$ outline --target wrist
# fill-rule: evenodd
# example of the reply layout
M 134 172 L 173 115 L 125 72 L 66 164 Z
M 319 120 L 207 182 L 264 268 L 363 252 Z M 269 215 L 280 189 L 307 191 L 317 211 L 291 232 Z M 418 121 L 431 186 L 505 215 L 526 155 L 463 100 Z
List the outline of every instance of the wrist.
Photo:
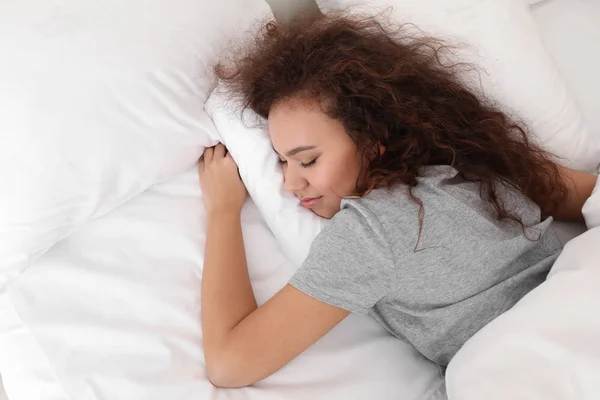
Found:
M 209 221 L 213 220 L 217 220 L 221 221 L 225 220 L 232 219 L 236 220 L 241 218 L 241 209 L 225 208 L 219 208 L 211 210 L 207 213 L 207 218 Z

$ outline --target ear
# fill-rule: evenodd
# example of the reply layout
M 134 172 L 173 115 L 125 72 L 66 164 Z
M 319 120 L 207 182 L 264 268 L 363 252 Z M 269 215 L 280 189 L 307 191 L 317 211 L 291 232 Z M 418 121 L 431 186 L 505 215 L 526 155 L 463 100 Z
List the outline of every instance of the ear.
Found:
M 380 156 L 384 154 L 386 150 L 386 148 L 387 147 L 383 146 L 380 142 L 378 146 L 379 148 L 379 154 Z

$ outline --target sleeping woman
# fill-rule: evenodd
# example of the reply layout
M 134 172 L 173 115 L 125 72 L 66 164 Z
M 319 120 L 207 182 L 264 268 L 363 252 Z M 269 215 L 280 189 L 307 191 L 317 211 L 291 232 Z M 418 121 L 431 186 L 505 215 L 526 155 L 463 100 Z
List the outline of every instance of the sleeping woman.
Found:
M 462 81 L 459 66 L 444 65 L 445 46 L 434 38 L 410 37 L 399 28 L 389 29 L 374 18 L 324 15 L 280 26 L 271 23 L 264 27 L 251 48 L 215 70 L 219 78 L 249 108 L 268 121 L 269 136 L 283 168 L 285 188 L 296 195 L 302 206 L 331 221 L 315 240 L 307 258 L 286 286 L 259 308 L 250 284 L 239 216 L 247 194 L 234 162 L 222 144 L 205 151 L 198 170 L 209 222 L 202 282 L 202 326 L 207 372 L 211 382 L 220 387 L 248 386 L 276 372 L 352 313 L 368 314 L 395 336 L 411 345 L 443 369 L 469 338 L 543 282 L 562 248 L 551 226 L 553 219 L 582 220 L 582 205 L 590 195 L 597 177 L 559 166 L 556 158 L 529 140 L 527 127 L 486 100 Z

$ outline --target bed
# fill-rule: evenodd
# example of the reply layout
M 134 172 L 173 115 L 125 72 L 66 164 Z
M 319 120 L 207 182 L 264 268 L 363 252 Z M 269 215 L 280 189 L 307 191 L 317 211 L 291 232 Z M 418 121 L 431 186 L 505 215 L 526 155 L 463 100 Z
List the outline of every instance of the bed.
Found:
M 593 317 L 594 285 L 600 281 L 593 267 L 600 258 L 593 246 L 600 238 L 599 227 L 587 232 L 584 224 L 555 224 L 555 229 L 564 244 L 572 239 L 547 285 L 493 326 L 477 335 L 458 355 L 456 364 L 449 369 L 448 386 L 436 367 L 367 317 L 352 316 L 278 373 L 253 386 L 235 391 L 213 387 L 205 376 L 199 317 L 205 219 L 195 162 L 168 163 L 169 172 L 144 177 L 147 188 L 135 177 L 120 181 L 110 193 L 118 193 L 127 184 L 132 187 L 106 208 L 104 195 L 94 199 L 87 214 L 60 232 L 59 238 L 23 267 L 2 276 L 0 296 L 0 371 L 9 400 L 230 399 L 414 399 L 425 400 L 464 399 L 503 399 L 514 392 L 502 392 L 507 388 L 519 388 L 521 399 L 598 398 L 593 383 L 600 375 L 598 354 L 587 347 L 595 343 L 585 332 L 599 333 L 600 319 Z M 236 131 L 235 117 L 220 115 L 218 98 L 209 101 L 209 89 L 203 99 L 214 125 L 179 115 L 176 124 L 164 124 L 181 132 L 196 132 L 200 125 L 205 133 L 201 142 L 191 134 L 166 150 L 154 142 L 152 150 L 174 154 L 182 150 L 191 161 L 203 147 L 222 141 L 230 146 L 253 199 L 243 209 L 243 230 L 252 285 L 259 303 L 265 302 L 290 278 L 321 225 L 312 216 L 301 215 L 289 204 L 293 199 L 281 197 L 281 203 L 274 203 L 268 195 L 280 192 L 280 187 L 263 179 L 267 174 L 276 175 L 270 154 L 263 155 L 271 169 L 259 169 L 254 159 L 244 159 L 246 150 L 264 145 L 255 141 L 244 142 L 226 135 Z M 584 115 L 590 130 L 600 136 L 599 106 L 594 97 L 600 87 L 593 65 L 600 66 L 600 55 L 588 50 L 600 39 L 600 29 L 592 23 L 578 24 L 584 14 L 587 21 L 600 21 L 599 2 L 547 0 L 531 6 L 532 13 L 547 48 Z M 569 279 L 582 290 L 560 309 L 566 314 L 576 306 L 580 312 L 572 320 L 574 329 L 547 337 L 546 347 L 539 345 L 538 357 L 520 359 L 519 349 L 530 348 L 544 333 L 546 319 L 532 319 L 533 333 L 519 324 L 539 308 L 543 316 L 555 309 L 549 299 L 556 293 L 568 294 Z M 289 18 L 310 3 L 271 2 L 276 16 Z M 40 28 L 51 33 L 74 24 L 57 6 L 50 22 Z M 161 81 L 174 97 L 188 95 L 184 77 Z M 549 368 L 523 382 L 517 379 L 529 365 Z M 156 100 L 161 107 L 140 110 L 172 113 L 171 102 Z M 600 203 L 596 197 L 589 207 L 590 222 L 598 213 L 593 206 Z M 253 12 L 262 17 L 269 11 L 257 4 Z M 564 371 L 556 369 L 556 362 L 571 360 Z M 132 175 L 136 170 L 125 155 L 123 159 Z M 548 381 L 549 377 L 564 376 L 568 371 L 570 379 Z M 141 111 L 128 103 L 125 109 L 134 114 Z M 566 357 L 588 351 L 587 358 Z M 7 22 L 0 17 L 0 33 Z M 574 42 L 583 44 L 578 50 L 569 44 Z M 500 340 L 502 332 L 514 340 Z M 146 173 L 151 164 L 140 163 Z M 205 89 L 193 87 L 194 95 Z M 275 217 L 294 214 L 288 219 Z

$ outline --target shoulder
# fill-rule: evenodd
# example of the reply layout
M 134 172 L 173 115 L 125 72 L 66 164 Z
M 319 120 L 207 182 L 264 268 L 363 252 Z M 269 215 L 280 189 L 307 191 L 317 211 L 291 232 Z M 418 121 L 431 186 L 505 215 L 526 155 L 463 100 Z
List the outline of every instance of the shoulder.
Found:
M 310 257 L 324 257 L 325 254 L 338 256 L 343 253 L 344 257 L 355 258 L 370 257 L 385 258 L 390 263 L 393 259 L 390 247 L 390 233 L 382 223 L 381 205 L 387 203 L 386 198 L 391 194 L 383 193 L 371 193 L 368 197 L 349 199 L 344 199 L 340 210 L 326 225 L 311 246 Z
M 342 200 L 341 206 L 342 210 L 338 213 L 342 219 L 350 219 L 360 217 L 379 223 L 382 219 L 398 213 L 398 210 L 410 202 L 410 194 L 407 186 L 403 185 L 397 185 L 392 188 L 383 188 L 374 190 L 364 197 L 349 197 Z
M 386 234 L 376 215 L 361 203 L 349 202 L 330 221 L 313 242 L 309 253 L 303 264 L 290 281 L 292 286 L 322 301 L 353 312 L 366 313 L 376 302 L 389 293 L 396 281 L 395 259 Z
M 434 222 L 436 216 L 456 206 L 449 199 L 448 187 L 453 186 L 458 179 L 458 171 L 450 166 L 429 166 L 421 169 L 418 179 L 418 184 L 410 189 L 407 185 L 398 184 L 389 189 L 385 188 L 374 190 L 364 197 L 346 198 L 342 201 L 342 209 L 334 218 L 339 218 L 339 223 L 332 224 L 338 229 L 347 228 L 357 223 L 368 223 L 372 228 L 391 241 L 393 246 L 397 251 L 412 250 L 419 235 L 420 223 L 419 215 L 422 210 Z M 468 190 L 479 196 L 478 188 L 473 187 Z
M 444 197 L 444 193 L 439 189 L 453 183 L 458 177 L 458 172 L 454 167 L 443 165 L 423 166 L 419 171 L 419 175 L 417 179 L 418 184 L 412 188 L 403 184 L 398 184 L 388 189 L 383 188 L 374 190 L 364 197 L 358 198 L 347 198 L 342 201 L 342 208 L 347 206 L 356 208 L 362 212 L 368 213 L 379 218 L 391 218 L 398 217 L 404 214 L 418 212 L 421 202 L 427 203 L 432 199 L 437 199 Z
M 418 220 L 419 204 L 412 199 L 407 186 L 403 185 L 397 185 L 389 189 L 378 189 L 374 190 L 364 197 L 358 198 L 347 198 L 342 201 L 342 209 L 333 219 L 340 218 L 339 225 L 332 220 L 334 225 L 350 227 L 359 224 L 368 225 L 369 229 L 385 238 L 396 238 L 408 233 L 418 230 L 419 218 Z
M 376 207 L 372 207 L 372 200 L 358 199 L 351 200 L 343 200 L 341 209 L 329 222 L 318 236 L 316 241 L 320 243 L 327 243 L 331 244 L 338 242 L 346 248 L 348 243 L 356 242 L 360 242 L 364 245 L 369 243 L 369 247 L 383 247 L 387 246 L 386 233 L 379 219 L 379 214 Z

